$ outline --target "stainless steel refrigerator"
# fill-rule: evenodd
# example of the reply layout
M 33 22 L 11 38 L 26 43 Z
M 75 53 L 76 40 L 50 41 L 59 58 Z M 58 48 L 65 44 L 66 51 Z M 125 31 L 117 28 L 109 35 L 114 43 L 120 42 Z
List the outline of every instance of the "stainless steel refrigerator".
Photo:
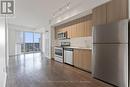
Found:
M 92 73 L 93 77 L 98 79 L 116 86 L 123 87 L 128 87 L 128 53 L 128 20 L 122 20 L 120 21 L 111 23 L 103 25 L 95 26 L 94 25 L 93 32 L 93 47 L 92 68 Z

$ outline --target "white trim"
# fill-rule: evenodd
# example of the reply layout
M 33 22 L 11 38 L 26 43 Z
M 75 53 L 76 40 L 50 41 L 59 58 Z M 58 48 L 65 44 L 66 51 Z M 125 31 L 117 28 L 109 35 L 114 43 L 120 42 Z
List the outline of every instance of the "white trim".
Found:
M 5 72 L 4 78 L 5 76 L 4 81 L 4 86 L 2 87 L 6 87 L 7 78 L 7 74 Z

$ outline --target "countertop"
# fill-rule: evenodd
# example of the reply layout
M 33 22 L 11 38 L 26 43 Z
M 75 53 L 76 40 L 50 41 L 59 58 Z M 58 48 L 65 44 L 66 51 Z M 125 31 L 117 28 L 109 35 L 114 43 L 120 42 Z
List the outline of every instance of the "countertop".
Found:
M 77 49 L 81 49 L 88 50 L 92 50 L 92 48 L 83 47 L 79 47 L 67 46 L 61 47 L 63 46 L 54 46 L 57 47 L 68 48 Z
M 79 49 L 91 50 L 92 50 L 92 48 L 88 48 L 80 47 L 73 47 L 69 46 L 71 47 L 65 47 L 63 48 L 68 48 Z

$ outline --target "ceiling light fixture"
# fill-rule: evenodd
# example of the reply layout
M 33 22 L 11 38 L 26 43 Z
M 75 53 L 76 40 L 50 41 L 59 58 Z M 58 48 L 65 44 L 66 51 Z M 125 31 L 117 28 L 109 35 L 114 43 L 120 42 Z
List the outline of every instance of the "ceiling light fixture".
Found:
M 67 9 L 70 9 L 70 3 L 67 3 Z
M 71 7 L 67 6 L 67 10 L 68 9 Z
M 69 9 L 70 9 L 70 2 L 71 1 L 65 0 L 66 4 L 53 13 L 52 17 L 54 18 L 58 16 L 62 13 Z

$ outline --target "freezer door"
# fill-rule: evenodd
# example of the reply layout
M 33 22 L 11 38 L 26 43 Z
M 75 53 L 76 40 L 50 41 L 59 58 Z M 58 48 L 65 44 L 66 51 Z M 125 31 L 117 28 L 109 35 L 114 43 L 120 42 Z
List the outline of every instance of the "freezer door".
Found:
M 126 86 L 127 84 L 128 75 L 127 77 L 128 73 L 127 74 L 128 62 L 128 44 L 94 44 L 93 47 L 93 54 L 92 63 L 93 61 L 92 69 L 92 73 L 93 77 L 94 77 L 107 82 L 118 86 L 121 87 L 128 87 Z
M 115 22 L 108 24 L 96 26 L 93 28 L 93 43 L 128 43 L 128 20 L 120 20 L 122 21 Z

